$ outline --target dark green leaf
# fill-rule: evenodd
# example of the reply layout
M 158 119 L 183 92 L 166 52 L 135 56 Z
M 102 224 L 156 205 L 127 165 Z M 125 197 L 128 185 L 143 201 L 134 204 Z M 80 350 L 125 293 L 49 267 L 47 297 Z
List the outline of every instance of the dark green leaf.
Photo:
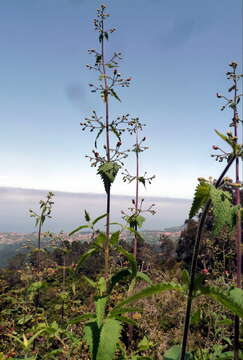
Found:
M 119 101 L 121 102 L 121 100 L 118 96 L 116 92 L 115 93 L 114 89 L 111 88 L 110 91 L 112 95 L 113 96 Z
M 100 220 L 108 215 L 107 214 L 107 213 L 104 214 L 96 218 L 92 223 L 94 225 Z
M 68 234 L 70 236 L 79 231 L 82 229 L 86 228 L 90 228 L 89 227 L 88 225 L 82 225 L 72 231 Z
M 92 248 L 90 249 L 81 256 L 77 265 L 76 268 L 75 272 L 77 273 L 84 262 L 87 258 L 91 256 L 98 251 L 97 250 L 96 248 Z

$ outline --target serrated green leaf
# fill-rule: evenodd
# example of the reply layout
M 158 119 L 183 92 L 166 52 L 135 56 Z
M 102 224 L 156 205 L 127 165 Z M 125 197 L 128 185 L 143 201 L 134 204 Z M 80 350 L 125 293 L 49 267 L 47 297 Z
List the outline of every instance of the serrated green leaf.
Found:
M 101 329 L 99 342 L 96 360 L 113 360 L 117 345 L 118 344 L 121 333 L 122 327 L 120 322 L 114 319 L 105 319 L 104 324 Z
M 189 217 L 190 219 L 193 218 L 206 203 L 208 201 L 210 193 L 210 184 L 203 181 L 199 183 L 196 188 L 192 205 L 190 210 Z
M 105 309 L 107 301 L 107 297 L 105 296 L 101 296 L 103 297 L 98 297 L 95 302 L 96 310 L 97 324 L 100 329 L 103 323 L 105 313 Z
M 97 360 L 97 356 L 96 358 L 98 348 L 100 332 L 96 321 L 94 321 L 86 324 L 84 328 L 84 338 L 83 338 L 87 345 L 88 345 L 92 360 Z
M 237 315 L 241 318 L 243 318 L 243 290 L 239 288 L 232 288 L 228 290 L 225 290 L 219 287 L 207 286 L 208 287 L 203 287 L 200 289 L 202 294 L 206 295 L 212 298 L 225 307 L 230 311 Z
M 173 290 L 181 292 L 183 292 L 183 287 L 180 285 L 176 283 L 172 282 L 167 282 L 169 283 L 161 283 L 147 287 L 139 292 L 129 297 L 115 306 L 113 310 L 117 309 L 124 306 L 125 305 L 132 302 L 137 301 L 143 298 L 158 294 L 164 291 Z
M 153 342 L 149 341 L 147 337 L 145 335 L 142 340 L 138 343 L 138 349 L 141 351 L 145 351 L 152 347 L 153 346 L 154 346 Z
M 109 161 L 110 162 L 105 162 L 105 163 L 99 166 L 97 173 L 98 174 L 100 175 L 103 182 L 104 183 L 105 191 L 108 192 L 111 186 L 111 185 L 114 181 L 118 172 L 121 167 L 120 165 L 115 162 Z
M 106 279 L 104 277 L 100 277 L 98 281 L 97 282 L 97 288 L 99 292 L 100 296 L 103 296 L 104 292 L 105 294 L 107 289 Z
M 228 226 L 232 232 L 236 223 L 236 218 L 239 207 L 232 205 L 232 197 L 230 193 L 226 191 L 219 189 L 215 188 L 212 184 L 210 187 L 210 196 L 212 203 L 213 207 L 214 221 L 214 230 L 213 228 L 214 235 L 218 235 L 225 226 Z
M 117 231 L 113 233 L 112 234 L 110 240 L 110 245 L 111 245 L 113 246 L 118 244 L 121 232 L 120 230 L 118 231 Z
M 143 272 L 139 272 L 139 270 L 136 275 L 136 278 L 143 280 L 149 284 L 151 285 L 153 284 L 152 281 L 148 275 Z

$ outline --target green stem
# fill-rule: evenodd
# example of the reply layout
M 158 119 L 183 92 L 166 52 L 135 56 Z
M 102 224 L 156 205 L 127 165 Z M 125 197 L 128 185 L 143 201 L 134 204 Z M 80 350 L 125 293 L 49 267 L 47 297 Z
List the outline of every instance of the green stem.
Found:
M 138 141 L 138 128 L 136 128 L 136 153 L 135 151 L 136 157 L 136 188 L 135 207 L 135 211 L 136 217 L 138 214 L 138 209 L 139 191 L 139 160 Z M 137 254 L 137 247 L 138 241 L 136 233 L 134 237 L 133 250 L 133 254 L 136 260 Z M 134 227 L 134 230 L 137 231 L 137 222 Z

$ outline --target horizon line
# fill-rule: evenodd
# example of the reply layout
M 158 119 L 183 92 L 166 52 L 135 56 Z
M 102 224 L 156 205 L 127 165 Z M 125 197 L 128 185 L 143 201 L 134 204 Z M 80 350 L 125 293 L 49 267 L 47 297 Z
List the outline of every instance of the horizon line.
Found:
M 50 191 L 54 193 L 64 194 L 77 195 L 86 195 L 105 196 L 105 193 L 85 192 L 64 191 L 60 190 L 40 189 L 33 188 L 15 187 L 3 185 L 4 186 L 0 185 L 0 191 L 1 189 L 18 190 L 30 191 L 43 192 L 50 192 Z M 192 201 L 192 198 L 185 198 L 161 196 L 151 195 L 152 196 L 146 195 L 144 196 L 140 196 L 140 198 L 158 199 L 177 200 L 181 200 Z M 115 194 L 111 194 L 111 196 L 129 198 L 134 197 L 134 195 Z

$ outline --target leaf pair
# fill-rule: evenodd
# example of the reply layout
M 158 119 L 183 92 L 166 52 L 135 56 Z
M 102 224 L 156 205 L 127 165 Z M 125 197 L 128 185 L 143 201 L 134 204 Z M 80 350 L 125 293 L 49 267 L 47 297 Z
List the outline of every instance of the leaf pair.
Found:
M 236 219 L 239 206 L 232 206 L 232 197 L 230 193 L 217 188 L 212 184 L 205 180 L 201 180 L 199 184 L 197 185 L 191 209 L 189 215 L 190 219 L 196 215 L 206 204 L 209 200 L 211 202 L 214 218 L 214 235 L 219 234 L 222 229 L 226 226 L 228 226 L 232 232 L 236 223 Z

